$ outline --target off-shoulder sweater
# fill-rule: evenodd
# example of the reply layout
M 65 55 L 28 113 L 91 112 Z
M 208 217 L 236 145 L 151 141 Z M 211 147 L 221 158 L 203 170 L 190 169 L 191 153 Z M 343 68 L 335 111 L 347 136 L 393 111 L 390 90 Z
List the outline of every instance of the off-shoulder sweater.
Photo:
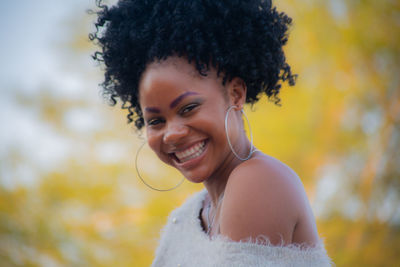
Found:
M 226 237 L 219 235 L 210 239 L 210 238 L 203 230 L 199 216 L 207 191 L 205 189 L 190 197 L 183 205 L 171 212 L 166 225 L 162 230 L 161 237 L 152 266 L 153 267 L 192 266 L 211 267 L 270 266 L 331 266 L 332 262 L 328 256 L 321 239 L 318 244 L 312 247 L 301 245 L 278 246 L 270 244 L 267 238 L 261 237 L 255 240 L 251 240 L 238 242 L 230 240 Z

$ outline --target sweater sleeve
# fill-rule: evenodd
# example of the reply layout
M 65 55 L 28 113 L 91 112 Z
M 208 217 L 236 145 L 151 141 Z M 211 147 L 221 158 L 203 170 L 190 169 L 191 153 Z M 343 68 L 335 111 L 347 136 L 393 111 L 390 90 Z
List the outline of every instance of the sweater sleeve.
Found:
M 308 266 L 317 266 L 321 267 L 328 266 L 332 266 L 332 262 L 328 256 L 322 242 L 314 247 L 310 247 L 294 245 L 284 246 L 274 246 L 266 244 L 260 244 L 257 242 L 233 242 L 222 240 L 214 240 L 215 248 L 218 253 L 215 254 L 214 261 L 210 266 L 219 266 L 223 267 L 234 266 L 240 267 L 249 266 L 265 267 L 270 266 Z
M 166 225 L 161 232 L 161 237 L 152 266 L 153 267 L 173 267 L 177 266 L 212 267 L 270 267 L 282 266 L 287 267 L 292 266 L 307 267 L 314 266 L 323 267 L 333 265 L 327 254 L 322 241 L 313 247 L 297 245 L 279 246 L 273 245 L 269 243 L 268 238 L 261 236 L 254 240 L 248 240 L 240 242 L 233 241 L 226 237 L 219 235 L 210 239 L 202 229 L 200 225 L 199 213 L 205 193 L 204 191 L 187 200 L 181 207 L 180 207 L 171 212 Z

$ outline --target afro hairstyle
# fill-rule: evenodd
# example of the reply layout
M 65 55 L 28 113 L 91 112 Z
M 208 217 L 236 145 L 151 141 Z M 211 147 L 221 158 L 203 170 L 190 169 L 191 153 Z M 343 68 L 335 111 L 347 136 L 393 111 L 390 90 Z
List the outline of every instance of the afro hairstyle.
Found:
M 279 12 L 272 5 L 271 0 L 120 0 L 113 6 L 109 7 L 98 0 L 96 4 L 99 10 L 93 13 L 97 14 L 96 31 L 88 36 L 101 49 L 93 54 L 93 58 L 104 65 L 105 77 L 102 84 L 103 94 L 111 105 L 116 105 L 118 97 L 122 103 L 122 108 L 128 110 L 128 123 L 133 122 L 139 130 L 145 125 L 138 97 L 138 86 L 142 74 L 149 63 L 164 60 L 171 56 L 185 57 L 189 63 L 193 63 L 200 75 L 206 75 L 211 66 L 223 77 L 223 84 L 235 77 L 239 77 L 245 82 L 247 89 L 246 103 L 255 104 L 264 93 L 275 104 L 280 105 L 279 93 L 282 82 L 286 81 L 291 85 L 295 84 L 296 75 L 292 74 L 290 66 L 286 62 L 283 47 L 288 41 L 288 29 L 293 20 L 284 13 Z

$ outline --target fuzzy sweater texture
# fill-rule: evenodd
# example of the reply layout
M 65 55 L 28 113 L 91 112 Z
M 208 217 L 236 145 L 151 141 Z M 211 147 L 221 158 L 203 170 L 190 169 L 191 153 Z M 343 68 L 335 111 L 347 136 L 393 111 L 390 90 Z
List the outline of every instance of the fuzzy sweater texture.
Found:
M 260 237 L 255 240 L 251 240 L 236 242 L 220 235 L 210 239 L 208 235 L 203 231 L 199 217 L 200 211 L 207 192 L 204 189 L 191 197 L 180 207 L 171 212 L 166 225 L 162 230 L 160 242 L 153 262 L 152 267 L 167 267 L 178 266 L 185 267 L 190 266 L 219 267 L 282 266 L 322 266 L 331 266 L 332 262 L 328 256 L 321 240 L 317 245 L 312 247 L 296 245 L 282 246 L 271 245 L 266 237 Z

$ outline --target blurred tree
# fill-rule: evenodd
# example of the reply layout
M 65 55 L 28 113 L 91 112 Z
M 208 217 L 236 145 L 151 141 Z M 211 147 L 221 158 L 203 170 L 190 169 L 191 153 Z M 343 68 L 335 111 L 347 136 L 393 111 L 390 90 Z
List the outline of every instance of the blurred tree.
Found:
M 324 237 L 328 252 L 338 266 L 400 266 L 400 209 L 399 205 L 400 173 L 400 87 L 400 5 L 397 1 L 347 0 L 305 1 L 286 0 L 275 3 L 295 19 L 287 49 L 287 56 L 299 78 L 296 88 L 284 87 L 281 95 L 283 106 L 277 107 L 264 98 L 253 108 L 257 112 L 248 112 L 252 125 L 256 146 L 265 152 L 284 161 L 299 174 L 313 203 L 317 217 L 320 235 Z M 93 16 L 82 15 L 75 15 L 64 23 L 70 38 L 56 44 L 65 74 L 83 74 L 85 81 L 80 98 L 60 96 L 50 81 L 33 95 L 15 94 L 16 105 L 31 114 L 36 124 L 44 127 L 70 144 L 70 153 L 59 166 L 47 169 L 35 164 L 35 151 L 26 151 L 17 144 L 8 147 L 7 157 L 0 158 L 2 181 L 0 188 L 0 266 L 147 266 L 151 263 L 161 228 L 171 210 L 181 204 L 189 194 L 200 189 L 201 185 L 185 184 L 175 191 L 161 194 L 149 190 L 136 179 L 132 160 L 141 141 L 125 122 L 125 114 L 117 109 L 104 109 L 96 86 L 101 80 L 101 72 L 85 65 L 94 49 L 87 39 L 87 33 L 91 31 Z M 23 183 L 27 171 L 41 177 L 32 183 Z
M 327 248 L 338 266 L 394 266 L 400 264 L 399 254 L 400 198 L 400 164 L 400 77 L 400 3 L 396 1 L 333 1 L 308 1 L 298 6 L 298 1 L 289 1 L 284 4 L 293 14 L 295 24 L 288 50 L 290 59 L 295 62 L 300 74 L 296 92 L 291 91 L 287 103 L 288 109 L 306 104 L 298 109 L 294 108 L 297 112 L 288 123 L 288 128 L 294 125 L 293 137 L 298 143 L 290 152 L 295 158 L 286 157 L 306 181 L 308 177 L 314 177 L 315 182 L 305 184 L 313 198 L 315 209 L 319 218 L 320 231 L 326 239 Z M 271 116 L 280 119 L 278 113 Z M 278 151 L 280 142 L 275 142 Z M 302 138 L 296 139 L 299 134 Z

